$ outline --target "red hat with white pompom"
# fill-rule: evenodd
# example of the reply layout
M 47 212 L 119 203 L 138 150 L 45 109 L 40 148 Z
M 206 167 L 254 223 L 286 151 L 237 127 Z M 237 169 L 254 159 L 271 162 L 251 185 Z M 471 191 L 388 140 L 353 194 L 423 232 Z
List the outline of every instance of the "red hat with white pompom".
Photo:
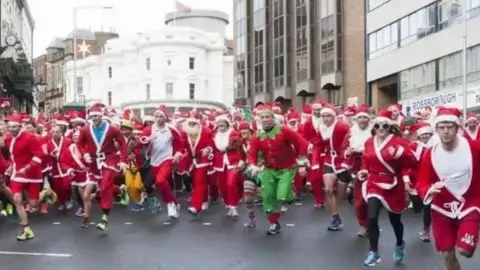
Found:
M 460 124 L 460 120 L 461 112 L 458 108 L 453 107 L 449 108 L 445 107 L 442 107 L 438 109 L 437 114 L 435 120 L 435 125 L 441 122 L 449 122 L 457 124 Z

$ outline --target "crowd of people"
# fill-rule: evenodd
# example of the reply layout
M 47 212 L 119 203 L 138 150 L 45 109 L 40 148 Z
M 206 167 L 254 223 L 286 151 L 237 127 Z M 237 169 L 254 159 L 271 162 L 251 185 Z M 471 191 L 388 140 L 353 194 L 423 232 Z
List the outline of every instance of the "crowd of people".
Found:
M 238 219 L 240 210 L 248 213 L 245 227 L 256 227 L 256 206 L 260 201 L 269 224 L 267 235 L 278 235 L 281 231 L 280 217 L 291 201 L 299 200 L 307 186 L 314 198 L 314 208 L 327 208 L 332 217 L 327 230 L 338 231 L 343 227 L 342 218 L 352 218 L 341 215 L 339 205 L 346 196 L 351 196 L 359 228 L 358 236 L 368 238 L 370 248 L 364 262 L 367 267 L 380 263 L 378 219 L 382 208 L 386 210 L 396 239 L 394 255 L 394 263 L 401 263 L 405 256 L 404 228 L 402 214 L 410 203 L 416 213 L 424 212 L 420 238 L 427 243 L 433 237 L 437 250 L 443 254 L 447 270 L 460 270 L 455 251 L 468 258 L 473 256 L 478 240 L 480 217 L 480 173 L 477 165 L 480 161 L 479 121 L 474 113 L 463 119 L 459 109 L 452 107 L 427 108 L 412 117 L 404 117 L 400 104 L 394 104 L 376 114 L 367 106 L 349 106 L 341 110 L 326 102 L 316 100 L 299 112 L 292 108 L 285 113 L 277 103 L 259 104 L 253 111 L 254 121 L 246 121 L 243 111 L 168 112 L 166 106 L 161 106 L 151 115 L 140 119 L 127 110 L 120 117 L 102 104 L 93 104 L 84 118 L 77 112 L 60 113 L 47 123 L 41 114 L 37 120 L 26 114 L 11 113 L 0 127 L 0 174 L 4 176 L 0 185 L 4 216 L 16 210 L 22 229 L 17 241 L 32 240 L 35 236 L 29 223 L 28 214 L 37 211 L 47 213 L 49 204 L 56 204 L 58 212 L 77 206 L 76 215 L 83 218 L 81 227 L 88 229 L 93 206 L 98 202 L 102 215 L 95 228 L 106 231 L 112 204 L 118 199 L 133 211 L 158 210 L 160 197 L 166 207 L 169 218 L 178 219 L 180 214 L 174 183 L 178 183 L 189 192 L 189 213 L 196 218 L 213 203 L 224 203 L 227 218 Z

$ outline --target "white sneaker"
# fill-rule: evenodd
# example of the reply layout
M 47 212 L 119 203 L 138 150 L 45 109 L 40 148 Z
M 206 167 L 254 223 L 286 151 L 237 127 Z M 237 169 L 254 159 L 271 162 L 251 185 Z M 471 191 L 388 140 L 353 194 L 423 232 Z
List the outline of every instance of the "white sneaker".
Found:
M 233 207 L 233 205 L 230 209 L 230 216 L 234 218 L 238 218 L 239 217 L 239 213 L 237 207 Z
M 227 208 L 228 210 L 226 216 L 228 217 L 232 217 L 232 209 L 233 211 L 232 207 L 228 206 Z
M 209 203 L 208 202 L 204 202 L 202 205 L 201 209 L 203 210 L 201 211 L 204 211 L 208 209 L 209 207 Z
M 288 211 L 288 207 L 287 207 L 284 205 L 282 205 L 281 208 L 281 212 L 284 213 Z
M 178 219 L 179 217 L 179 205 L 174 203 L 175 202 L 170 202 L 172 203 L 167 204 L 167 207 L 168 217 L 174 219 Z
M 73 209 L 73 201 L 71 200 L 67 202 L 66 205 L 66 209 L 69 210 Z

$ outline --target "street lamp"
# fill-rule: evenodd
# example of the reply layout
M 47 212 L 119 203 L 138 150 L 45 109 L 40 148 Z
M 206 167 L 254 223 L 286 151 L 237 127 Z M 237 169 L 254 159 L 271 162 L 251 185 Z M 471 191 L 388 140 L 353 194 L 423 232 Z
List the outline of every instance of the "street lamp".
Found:
M 467 72 L 468 74 L 467 67 L 467 45 L 468 47 L 467 40 L 467 6 L 466 1 L 463 1 L 463 8 L 459 1 L 460 0 L 443 0 L 441 4 L 446 4 L 451 6 L 455 6 L 460 9 L 461 7 L 462 11 L 463 19 L 462 17 L 463 31 L 463 36 L 462 63 L 463 67 L 462 68 L 462 74 L 463 100 L 463 120 L 466 121 L 467 117 L 468 110 L 467 105 L 468 107 L 468 91 Z
M 73 48 L 74 46 L 73 53 L 73 84 L 73 88 L 74 102 L 78 101 L 77 100 L 77 88 L 76 90 L 77 84 L 76 68 L 77 52 L 77 12 L 80 10 L 106 10 L 113 9 L 113 7 L 111 6 L 80 6 L 78 7 L 74 7 L 73 12 L 73 28 L 74 26 L 73 35 Z

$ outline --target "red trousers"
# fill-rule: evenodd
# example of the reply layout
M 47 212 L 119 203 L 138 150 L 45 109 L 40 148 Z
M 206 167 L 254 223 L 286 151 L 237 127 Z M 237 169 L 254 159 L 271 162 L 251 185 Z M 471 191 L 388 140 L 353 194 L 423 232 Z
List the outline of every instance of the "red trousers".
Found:
M 209 186 L 207 175 L 208 167 L 202 167 L 200 168 L 193 168 L 191 173 L 193 184 L 193 189 L 191 199 L 191 205 L 196 211 L 200 212 L 202 209 L 202 204 L 207 201 L 208 197 L 208 184 Z
M 323 181 L 323 170 L 321 169 L 314 169 L 316 170 L 309 169 L 307 173 L 307 178 L 308 180 L 311 184 L 312 192 L 314 196 L 315 202 L 315 204 L 323 204 L 324 202 Z
M 173 169 L 173 165 L 172 160 L 167 160 L 157 166 L 152 166 L 152 174 L 155 180 L 156 187 L 165 203 L 177 202 L 169 182 L 169 180 L 172 175 Z
M 365 182 L 359 182 L 361 181 L 353 180 L 355 181 L 354 188 L 353 192 L 354 192 L 353 196 L 355 213 L 357 218 L 358 224 L 363 227 L 367 227 L 368 223 L 368 210 L 367 203 L 364 198 L 362 192 L 362 184 Z
M 51 182 L 50 180 L 50 185 L 52 189 L 56 194 L 57 196 L 57 200 L 58 204 L 62 205 L 66 203 L 67 201 L 71 199 L 72 193 L 72 188 L 71 184 L 72 182 L 72 178 L 70 177 L 52 177 Z
M 211 200 L 214 201 L 218 200 L 220 196 L 220 191 L 221 189 L 220 184 L 218 180 L 217 172 L 213 168 L 209 168 L 207 171 L 207 177 L 208 193 L 210 197 Z M 207 195 L 205 203 L 206 202 L 207 202 L 208 197 Z
M 99 182 L 100 190 L 100 205 L 102 210 L 111 210 L 114 200 L 114 198 L 119 191 L 119 187 L 114 184 L 117 177 L 118 173 L 110 169 L 106 168 L 102 168 L 101 171 L 102 178 Z
M 224 170 L 216 173 L 218 181 L 219 186 L 226 206 L 238 206 L 239 202 L 241 198 L 241 191 L 239 183 L 241 180 L 241 174 L 239 170 L 235 169 L 229 169 L 225 168 Z

